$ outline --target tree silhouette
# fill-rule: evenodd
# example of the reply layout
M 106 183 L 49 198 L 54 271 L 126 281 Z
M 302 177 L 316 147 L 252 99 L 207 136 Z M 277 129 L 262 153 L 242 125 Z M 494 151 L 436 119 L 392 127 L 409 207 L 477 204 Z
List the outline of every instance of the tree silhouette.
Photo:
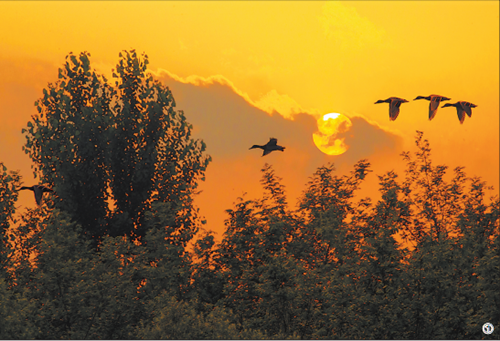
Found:
M 57 194 L 56 207 L 66 211 L 95 239 L 109 233 L 114 236 L 129 235 L 142 238 L 147 233 L 143 225 L 145 211 L 149 210 L 153 201 L 171 202 L 171 209 L 177 214 L 176 221 L 177 228 L 192 229 L 191 237 L 197 231 L 196 212 L 192 206 L 191 196 L 195 193 L 198 178 L 202 178 L 211 157 L 203 156 L 205 143 L 190 138 L 192 126 L 186 122 L 183 112 L 174 110 L 175 102 L 170 90 L 145 72 L 149 59 L 145 54 L 140 59 L 134 50 L 120 53 L 120 60 L 113 76 L 117 79 L 114 86 L 110 85 L 105 77 L 90 68 L 90 53 L 84 52 L 77 57 L 72 54 L 68 55 L 64 68 L 59 70 L 59 80 L 45 89 L 43 98 L 36 102 L 39 115 L 35 115 L 25 131 L 27 140 L 24 150 L 35 162 L 35 176 L 40 175 L 42 181 L 51 184 Z M 109 210 L 108 198 L 114 202 L 115 210 Z
M 5 270 L 11 266 L 13 249 L 11 245 L 12 241 L 12 236 L 9 230 L 12 224 L 16 222 L 14 215 L 16 211 L 15 203 L 17 200 L 18 194 L 17 190 L 20 186 L 21 182 L 19 172 L 12 172 L 7 173 L 7 167 L 0 161 L 1 172 L 0 170 L 0 278 L 7 278 L 10 274 Z
M 106 230 L 105 220 L 109 213 L 107 201 L 108 197 L 107 186 L 108 179 L 107 160 L 109 149 L 109 129 L 112 124 L 113 116 L 110 105 L 114 91 L 106 82 L 104 77 L 96 73 L 90 66 L 89 53 L 83 52 L 77 58 L 74 54 L 67 55 L 64 67 L 59 69 L 59 79 L 55 84 L 49 83 L 48 88 L 43 90 L 43 97 L 35 102 L 39 115 L 32 116 L 33 121 L 28 122 L 28 128 L 23 130 L 26 134 L 27 143 L 23 148 L 32 159 L 35 165 L 34 170 L 35 179 L 39 175 L 42 182 L 50 184 L 57 194 L 56 206 L 70 213 L 84 228 L 91 236 L 100 237 Z
M 468 178 L 461 167 L 457 167 L 451 180 L 445 180 L 447 166 L 432 165 L 429 142 L 417 131 L 415 157 L 408 153 L 401 154 L 407 165 L 406 177 L 400 181 L 394 170 L 378 176 L 382 198 L 373 205 L 368 197 L 354 202 L 354 194 L 369 171 L 369 162 L 361 160 L 350 174 L 342 177 L 333 176 L 334 165 L 321 166 L 312 177 L 302 197 L 298 211 L 288 211 L 282 186 L 269 165 L 263 169 L 264 198 L 260 200 L 239 199 L 234 210 L 228 210 L 227 230 L 219 247 L 212 255 L 220 265 L 220 272 L 227 281 L 224 287 L 224 295 L 217 304 L 236 311 L 234 321 L 239 328 L 261 328 L 269 337 L 334 338 L 481 338 L 481 321 L 498 321 L 498 261 L 499 207 L 498 196 L 492 197 L 487 205 L 484 200 L 486 186 L 478 177 Z
M 265 196 L 256 199 L 238 198 L 232 208 L 227 210 L 226 230 L 219 245 L 209 232 L 199 236 L 191 252 L 187 247 L 201 224 L 192 200 L 210 158 L 202 155 L 206 146 L 190 138 L 191 128 L 181 111 L 174 111 L 175 102 L 170 91 L 146 72 L 147 56 L 138 57 L 134 50 L 121 54 L 112 85 L 90 68 L 89 54 L 69 55 L 56 83 L 50 84 L 37 104 L 39 112 L 28 125 L 25 151 L 34 159 L 36 175 L 55 188 L 55 195 L 46 204 L 16 216 L 15 205 L 20 178 L 16 172 L 0 173 L 1 276 L 0 281 L 0 335 L 4 338 L 224 338 L 425 339 L 429 338 L 466 339 L 496 338 L 480 332 L 484 321 L 500 326 L 500 203 L 498 195 L 485 199 L 490 188 L 478 177 L 468 177 L 462 167 L 456 167 L 447 181 L 447 166 L 432 163 L 430 143 L 417 131 L 415 153 L 401 153 L 407 169 L 402 177 L 392 170 L 378 176 L 381 199 L 356 198 L 356 193 L 371 170 L 368 160 L 358 161 L 348 175 L 336 176 L 333 163 L 318 168 L 309 180 L 295 210 L 289 208 L 284 187 L 270 164 L 263 165 L 261 183 Z

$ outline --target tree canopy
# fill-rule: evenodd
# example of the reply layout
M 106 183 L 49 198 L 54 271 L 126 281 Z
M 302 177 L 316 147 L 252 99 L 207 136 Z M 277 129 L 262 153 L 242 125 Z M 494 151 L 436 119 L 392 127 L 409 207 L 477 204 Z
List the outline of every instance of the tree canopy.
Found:
M 91 68 L 89 53 L 83 52 L 78 56 L 68 54 L 64 67 L 59 69 L 58 80 L 43 91 L 44 96 L 35 103 L 39 114 L 33 117 L 25 131 L 27 140 L 24 150 L 34 161 L 34 175 L 55 189 L 54 206 L 68 213 L 95 240 L 107 233 L 114 236 L 127 235 L 142 238 L 146 232 L 143 222 L 152 202 L 171 202 L 170 208 L 176 213 L 176 224 L 194 234 L 197 230 L 196 213 L 193 209 L 191 196 L 195 193 L 198 179 L 202 179 L 206 168 L 211 158 L 202 154 L 207 149 L 203 142 L 191 138 L 191 125 L 187 122 L 183 112 L 174 110 L 175 101 L 170 90 L 147 73 L 148 57 L 144 53 L 140 58 L 134 50 L 120 53 L 120 60 L 113 73 L 115 85 L 109 84 L 106 78 Z M 109 200 L 114 204 L 114 209 L 109 209 Z
M 237 198 L 233 207 L 227 209 L 224 238 L 217 244 L 211 232 L 197 233 L 202 221 L 192 199 L 211 157 L 204 155 L 205 145 L 191 138 L 191 127 L 182 111 L 176 111 L 172 92 L 147 73 L 147 55 L 137 56 L 135 51 L 124 51 L 114 72 L 114 85 L 90 67 L 90 54 L 69 55 L 56 83 L 50 84 L 36 104 L 39 113 L 27 124 L 25 151 L 33 158 L 35 175 L 55 189 L 46 205 L 18 214 L 15 204 L 21 177 L 0 163 L 0 337 L 7 339 L 137 339 L 260 339 L 264 338 L 289 339 L 495 339 L 497 334 L 485 335 L 480 328 L 487 322 L 500 327 L 500 202 L 498 196 L 486 197 L 490 188 L 478 177 L 468 177 L 462 167 L 456 167 L 447 181 L 447 166 L 432 163 L 430 144 L 419 131 L 415 137 L 417 152 L 401 154 L 406 170 L 402 177 L 392 170 L 378 176 L 381 198 L 375 201 L 355 195 L 372 171 L 368 159 L 357 162 L 349 174 L 338 176 L 332 163 L 320 167 L 312 174 L 295 209 L 289 207 L 284 185 L 270 164 L 262 167 L 263 198 Z M 195 241 L 192 249 L 187 248 L 188 241 Z

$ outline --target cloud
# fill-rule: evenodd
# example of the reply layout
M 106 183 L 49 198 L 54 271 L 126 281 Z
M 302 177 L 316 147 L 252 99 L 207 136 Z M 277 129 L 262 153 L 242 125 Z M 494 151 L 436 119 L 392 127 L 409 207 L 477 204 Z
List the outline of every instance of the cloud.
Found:
M 338 134 L 338 138 L 345 138 L 345 142 L 349 147 L 348 157 L 354 160 L 365 158 L 369 158 L 374 155 L 380 156 L 382 154 L 386 154 L 399 153 L 403 145 L 403 137 L 387 131 L 379 126 L 372 123 L 360 116 L 350 117 L 353 126 L 347 131 Z
M 178 109 L 183 109 L 188 120 L 194 127 L 193 135 L 197 138 L 202 138 L 207 144 L 207 151 L 214 159 L 227 158 L 239 158 L 248 153 L 248 148 L 254 144 L 265 144 L 271 136 L 278 138 L 280 144 L 286 147 L 287 158 L 294 158 L 301 154 L 306 164 L 299 166 L 311 173 L 319 166 L 329 162 L 353 164 L 361 159 L 394 151 L 400 154 L 403 139 L 398 133 L 386 129 L 358 114 L 350 116 L 352 126 L 348 131 L 338 134 L 350 148 L 346 153 L 334 157 L 323 154 L 313 143 L 313 133 L 317 131 L 317 115 L 305 111 L 292 97 L 280 95 L 274 91 L 257 102 L 252 101 L 247 94 L 236 88 L 232 82 L 220 75 L 203 78 L 195 75 L 183 78 L 165 70 L 160 70 L 155 76 L 172 90 Z M 282 115 L 269 115 L 273 112 L 280 112 Z M 276 156 L 269 159 L 276 161 Z
M 217 84 L 226 86 L 252 106 L 262 110 L 270 115 L 277 113 L 285 118 L 293 120 L 295 114 L 306 113 L 317 117 L 319 114 L 317 110 L 311 109 L 307 110 L 303 108 L 292 98 L 285 94 L 280 94 L 274 89 L 265 94 L 259 99 L 255 101 L 250 98 L 248 94 L 242 91 L 235 86 L 233 82 L 221 75 L 213 75 L 208 77 L 204 77 L 196 75 L 191 75 L 185 78 L 176 75 L 164 69 L 161 69 L 157 72 L 152 72 L 155 76 L 160 77 L 163 75 L 167 75 L 167 77 L 184 84 L 190 84 L 201 87 L 207 87 L 211 85 Z
M 225 77 L 221 75 L 213 75 L 208 77 L 204 77 L 196 75 L 191 75 L 185 78 L 179 76 L 172 73 L 164 69 L 160 69 L 156 72 L 150 71 L 156 76 L 160 78 L 172 79 L 179 83 L 186 84 L 190 84 L 201 87 L 207 87 L 214 84 L 224 85 L 231 89 L 234 92 L 247 101 L 248 103 L 253 104 L 253 102 L 247 94 L 237 89 L 231 81 Z
M 190 76 L 184 79 L 163 70 L 157 73 L 157 78 L 170 88 L 176 101 L 178 109 L 184 110 L 188 121 L 194 125 L 194 135 L 198 138 L 202 138 L 207 144 L 207 151 L 214 157 L 237 157 L 247 152 L 250 146 L 254 144 L 265 144 L 270 137 L 275 137 L 289 149 L 302 150 L 307 153 L 323 158 L 323 154 L 312 143 L 312 133 L 316 128 L 316 120 L 312 115 L 302 112 L 296 112 L 293 121 L 280 115 L 269 115 L 277 109 L 269 104 L 266 111 L 259 108 L 245 93 L 238 89 L 228 80 L 221 76 L 213 76 L 205 78 L 197 76 Z
M 280 95 L 277 91 L 273 89 L 256 101 L 254 105 L 267 113 L 272 114 L 276 112 L 288 119 L 294 119 L 294 115 L 301 113 L 308 113 L 315 116 L 319 116 L 319 112 L 312 110 L 306 110 L 299 105 L 296 101 L 287 95 Z
M 167 71 L 157 72 L 157 78 L 171 89 L 178 109 L 184 110 L 187 119 L 193 126 L 193 137 L 203 139 L 207 145 L 207 152 L 213 159 L 206 172 L 206 181 L 200 184 L 199 189 L 203 191 L 195 200 L 208 224 L 206 228 L 216 232 L 219 240 L 225 228 L 223 222 L 227 218 L 226 209 L 231 208 L 237 197 L 247 192 L 247 199 L 262 198 L 261 171 L 264 163 L 271 163 L 277 176 L 281 177 L 289 203 L 293 207 L 303 191 L 309 178 L 319 167 L 333 161 L 340 175 L 352 170 L 352 165 L 361 159 L 392 158 L 400 153 L 401 138 L 371 123 L 362 117 L 351 117 L 352 127 L 342 136 L 350 147 L 346 153 L 338 156 L 330 156 L 323 153 L 313 143 L 313 134 L 317 129 L 317 118 L 310 113 L 300 112 L 301 106 L 289 97 L 281 97 L 276 91 L 260 102 L 255 103 L 242 91 L 236 88 L 233 83 L 221 76 L 206 77 L 192 76 L 183 79 Z M 276 137 L 280 145 L 286 146 L 285 152 L 274 152 L 263 158 L 261 150 L 248 150 L 254 144 L 265 144 L 270 137 Z M 286 109 L 293 113 L 292 119 L 283 115 Z M 269 112 L 281 112 L 281 115 L 270 115 Z
M 359 15 L 355 8 L 341 3 L 340 1 L 327 1 L 323 7 L 322 14 L 319 19 L 321 25 L 327 38 L 337 41 L 342 49 L 360 49 L 364 47 L 369 47 L 378 45 L 384 42 L 384 39 L 387 38 L 384 30 L 377 27 L 367 19 Z

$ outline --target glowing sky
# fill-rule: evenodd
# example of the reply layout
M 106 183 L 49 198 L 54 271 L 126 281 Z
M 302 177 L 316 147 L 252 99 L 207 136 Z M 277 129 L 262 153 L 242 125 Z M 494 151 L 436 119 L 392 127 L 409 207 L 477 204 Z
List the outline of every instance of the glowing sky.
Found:
M 68 52 L 90 51 L 92 66 L 109 75 L 121 50 L 134 48 L 149 55 L 149 67 L 173 92 L 178 108 L 184 110 L 188 121 L 194 124 L 194 137 L 204 139 L 213 158 L 197 203 L 210 228 L 221 234 L 226 210 L 245 191 L 250 199 L 260 196 L 260 170 L 266 161 L 271 164 L 286 186 L 289 201 L 293 206 L 315 168 L 332 160 L 341 175 L 361 158 L 369 158 L 377 175 L 393 169 L 403 176 L 400 152 L 414 149 L 415 130 L 420 130 L 431 143 L 434 164 L 445 164 L 452 168 L 465 165 L 467 174 L 480 176 L 499 191 L 499 1 L 359 1 L 305 2 L 229 1 L 141 2 L 137 1 L 81 2 L 2 2 L 0 6 L 0 159 L 10 169 L 19 169 L 26 185 L 35 183 L 30 169 L 31 161 L 20 149 L 25 140 L 20 131 L 35 112 L 33 102 L 41 96 L 43 87 L 57 79 L 57 68 L 62 66 Z M 340 156 L 327 156 L 314 146 L 311 135 L 318 130 L 316 123 L 321 114 L 339 112 L 351 118 L 353 138 L 346 139 L 349 150 Z M 440 109 L 432 122 L 427 119 L 428 101 L 412 101 L 417 95 L 437 94 L 477 104 L 472 116 L 460 126 L 454 108 Z M 287 149 L 284 153 L 273 153 L 263 158 L 247 149 L 253 144 L 265 144 L 272 135 Z M 389 122 L 387 105 L 373 103 L 392 96 L 406 98 L 397 121 Z M 18 205 L 34 207 L 30 193 L 21 193 Z M 377 188 L 376 176 L 372 175 L 365 186 Z

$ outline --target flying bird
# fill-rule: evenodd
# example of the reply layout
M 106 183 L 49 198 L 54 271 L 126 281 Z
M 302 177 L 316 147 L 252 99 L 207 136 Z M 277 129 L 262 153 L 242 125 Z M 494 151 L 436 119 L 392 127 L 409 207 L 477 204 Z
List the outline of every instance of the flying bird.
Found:
M 449 98 L 438 95 L 431 95 L 426 97 L 424 96 L 419 96 L 414 99 L 415 100 L 421 99 L 425 99 L 430 101 L 429 108 L 429 120 L 432 120 L 435 116 L 439 107 L 440 102 L 443 101 L 447 101 L 451 99 Z
M 249 149 L 259 148 L 263 149 L 263 155 L 261 156 L 264 156 L 272 152 L 273 151 L 279 150 L 283 152 L 285 148 L 286 147 L 284 147 L 277 145 L 277 139 L 275 138 L 270 138 L 269 142 L 265 145 L 254 145 L 250 148 Z
M 33 185 L 35 186 L 27 187 L 22 187 L 18 190 L 30 190 L 34 192 L 34 194 L 37 205 L 40 205 L 42 199 L 43 193 L 48 192 L 53 192 L 53 190 L 43 185 Z
M 465 118 L 465 114 L 467 114 L 470 118 L 472 114 L 471 109 L 477 107 L 476 105 L 469 102 L 464 101 L 460 101 L 456 103 L 448 103 L 444 104 L 441 108 L 453 106 L 454 107 L 456 107 L 457 111 L 457 115 L 461 124 L 463 124 Z
M 406 100 L 401 98 L 395 97 L 391 97 L 385 100 L 379 100 L 374 104 L 383 103 L 389 103 L 389 116 L 391 121 L 394 121 L 398 117 L 400 109 L 400 105 L 403 103 L 409 102 Z

